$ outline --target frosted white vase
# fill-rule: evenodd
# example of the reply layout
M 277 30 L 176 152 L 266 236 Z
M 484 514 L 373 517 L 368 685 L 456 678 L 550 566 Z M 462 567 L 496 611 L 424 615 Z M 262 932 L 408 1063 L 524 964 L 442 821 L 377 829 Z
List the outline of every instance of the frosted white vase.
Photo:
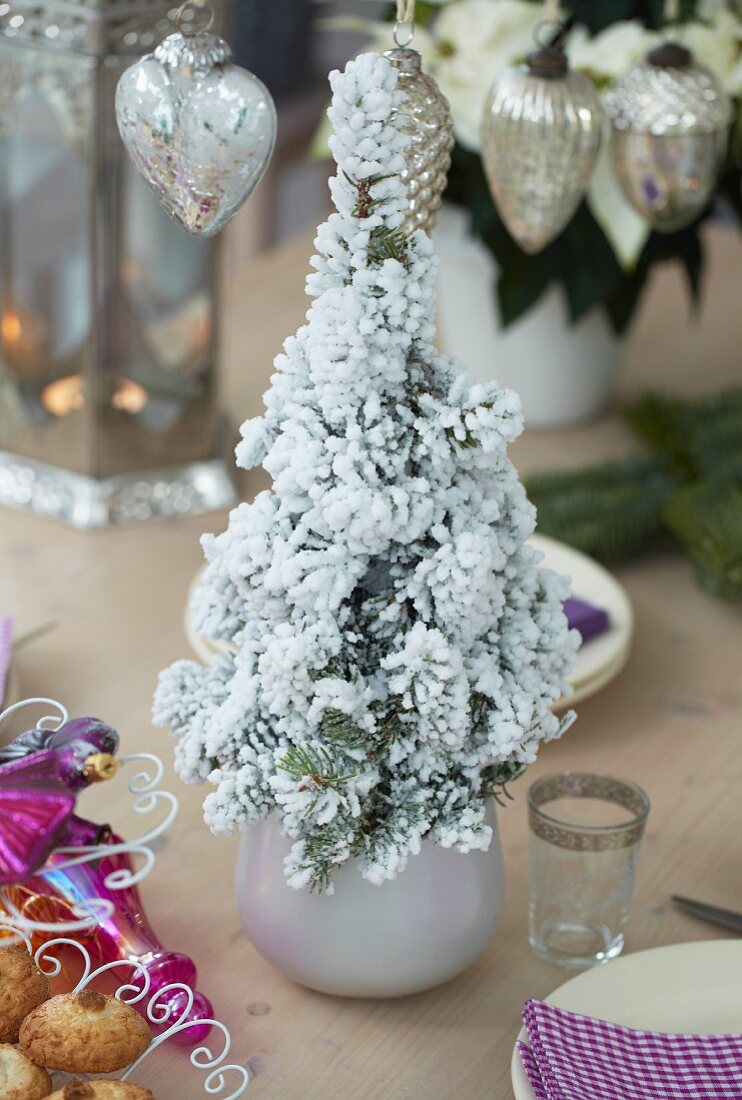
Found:
M 460 358 L 481 381 L 495 381 L 520 393 L 527 427 L 558 427 L 590 419 L 600 413 L 608 403 L 616 377 L 623 341 L 613 332 L 603 312 L 593 308 L 575 325 L 570 324 L 563 288 L 554 286 L 522 317 L 506 328 L 502 328 L 495 295 L 496 265 L 491 254 L 480 241 L 468 232 L 468 212 L 447 203 L 442 209 L 435 235 L 436 248 L 440 257 L 439 284 L 439 316 L 441 349 Z
M 264 957 L 296 982 L 321 992 L 352 997 L 397 997 L 422 991 L 457 976 L 479 956 L 493 936 L 501 912 L 504 889 L 503 862 L 493 806 L 489 819 L 496 831 L 490 849 L 463 855 L 424 840 L 419 854 L 410 858 L 407 869 L 394 880 L 375 887 L 362 878 L 353 860 L 338 869 L 334 895 L 319 895 L 287 886 L 282 864 L 292 842 L 282 834 L 276 816 L 249 827 L 242 838 L 237 861 L 236 889 L 239 914 L 249 940 Z

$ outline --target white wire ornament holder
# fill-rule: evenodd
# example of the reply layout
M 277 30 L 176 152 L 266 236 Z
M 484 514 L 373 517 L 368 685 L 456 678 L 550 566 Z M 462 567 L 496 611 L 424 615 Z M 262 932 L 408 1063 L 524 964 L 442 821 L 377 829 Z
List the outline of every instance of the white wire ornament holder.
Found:
M 73 921 L 45 922 L 27 919 L 4 888 L 0 888 L 0 932 L 9 933 L 15 942 L 24 944 L 42 972 L 52 979 L 62 972 L 62 962 L 55 952 L 71 948 L 79 954 L 83 973 L 70 993 L 80 993 L 104 974 L 122 968 L 129 968 L 129 980 L 117 988 L 115 997 L 132 1006 L 146 1004 L 145 1018 L 157 1028 L 167 1028 L 156 1036 L 141 1056 L 119 1075 L 119 1080 L 126 1081 L 155 1050 L 174 1036 L 194 1027 L 210 1027 L 221 1038 L 221 1049 L 216 1053 L 204 1042 L 190 1052 L 190 1065 L 206 1074 L 202 1081 L 204 1093 L 227 1100 L 236 1100 L 245 1093 L 252 1077 L 245 1066 L 226 1062 L 232 1046 L 231 1034 L 226 1025 L 215 1019 L 188 1019 L 194 1003 L 194 991 L 185 983 L 171 983 L 151 993 L 151 975 L 139 961 L 125 959 L 114 960 L 94 969 L 89 952 L 81 942 L 68 937 L 73 933 L 90 933 L 116 909 L 114 903 L 102 898 L 69 906 Z M 163 760 L 153 754 L 141 753 L 118 757 L 119 765 L 141 764 L 142 768 L 129 779 L 128 790 L 135 796 L 132 806 L 135 813 L 147 816 L 165 808 L 165 816 L 158 824 L 134 840 L 115 844 L 56 848 L 54 856 L 69 855 L 68 859 L 40 868 L 33 876 L 39 878 L 79 865 L 121 854 L 137 857 L 143 862 L 138 869 L 118 868 L 105 877 L 104 886 L 113 892 L 135 886 L 148 876 L 157 861 L 151 845 L 165 833 L 177 816 L 179 805 L 176 795 L 158 788 L 164 774 Z M 18 702 L 0 713 L 0 724 L 16 710 L 41 704 L 54 707 L 58 713 L 40 718 L 36 724 L 38 730 L 56 729 L 68 721 L 68 711 L 59 701 L 45 698 L 33 698 Z M 57 937 L 46 941 L 34 954 L 31 936 L 35 934 L 60 933 Z M 79 1079 L 87 1075 L 52 1073 L 56 1088 L 60 1088 L 73 1076 Z M 176 1009 L 164 1001 L 173 993 L 183 994 Z

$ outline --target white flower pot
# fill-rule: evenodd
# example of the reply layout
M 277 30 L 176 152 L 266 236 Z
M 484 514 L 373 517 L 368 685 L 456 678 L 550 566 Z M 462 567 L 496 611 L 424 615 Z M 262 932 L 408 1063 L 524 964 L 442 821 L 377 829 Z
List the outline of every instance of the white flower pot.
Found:
M 574 326 L 569 320 L 563 289 L 555 286 L 548 290 L 531 310 L 504 330 L 500 322 L 495 293 L 496 264 L 491 254 L 482 243 L 468 232 L 468 212 L 446 204 L 442 210 L 434 237 L 440 259 L 439 284 L 439 319 L 442 350 L 461 359 L 480 381 L 495 381 L 520 393 L 528 427 L 556 427 L 587 420 L 604 410 L 612 391 L 623 341 L 615 335 L 601 310 L 593 309 Z
M 500 916 L 504 890 L 503 862 L 493 806 L 489 823 L 496 829 L 490 849 L 462 855 L 424 839 L 420 853 L 411 857 L 404 873 L 378 887 L 365 881 L 352 860 L 340 867 L 335 876 L 335 893 L 319 895 L 289 887 L 283 875 L 283 862 L 292 842 L 283 835 L 276 816 L 246 828 L 238 854 L 236 881 L 238 909 L 248 937 L 259 952 L 293 980 L 321 992 L 353 997 L 396 997 L 419 992 L 455 977 L 474 961 L 490 941 Z

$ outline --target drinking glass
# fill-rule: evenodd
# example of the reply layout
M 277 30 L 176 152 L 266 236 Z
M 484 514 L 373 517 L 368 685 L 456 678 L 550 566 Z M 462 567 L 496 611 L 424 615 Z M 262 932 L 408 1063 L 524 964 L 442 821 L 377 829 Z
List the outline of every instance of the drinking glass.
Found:
M 646 793 L 634 783 L 609 777 L 582 773 L 565 773 L 537 779 L 528 792 L 529 822 L 529 874 L 530 884 L 529 933 L 532 950 L 546 961 L 570 968 L 583 969 L 608 961 L 621 953 L 624 942 L 624 928 L 632 896 L 641 841 L 650 805 Z

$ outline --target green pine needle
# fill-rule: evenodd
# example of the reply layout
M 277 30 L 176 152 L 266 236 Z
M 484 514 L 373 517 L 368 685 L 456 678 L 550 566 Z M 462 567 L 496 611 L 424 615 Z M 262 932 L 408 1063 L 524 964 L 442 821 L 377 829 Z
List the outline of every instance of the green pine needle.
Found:
M 679 482 L 667 473 L 665 460 L 651 456 L 640 456 L 587 469 L 534 475 L 526 479 L 526 489 L 538 512 L 538 529 L 540 533 L 559 539 L 600 560 L 613 561 L 632 556 L 658 542 L 663 534 L 662 509 Z
M 690 478 L 702 473 L 713 473 L 719 456 L 728 456 L 731 451 L 742 456 L 742 388 L 734 388 L 712 396 L 695 399 L 678 399 L 652 393 L 646 395 L 624 411 L 624 418 L 635 433 L 648 443 L 654 452 L 665 455 L 680 475 Z
M 277 768 L 286 772 L 298 781 L 306 780 L 317 788 L 333 789 L 337 794 L 342 794 L 342 785 L 355 778 L 357 773 L 343 774 L 339 771 L 329 751 L 323 746 L 312 747 L 305 744 L 290 746 Z
M 685 548 L 696 568 L 699 584 L 714 596 L 729 601 L 742 601 L 742 482 L 710 480 L 691 484 L 676 492 L 666 506 L 664 512 L 665 522 Z
M 679 541 L 695 564 L 700 584 L 716 596 L 731 601 L 742 600 L 742 387 L 697 399 L 681 399 L 648 393 L 623 413 L 626 421 L 654 453 L 587 469 L 539 474 L 526 479 L 527 490 L 538 511 L 538 529 L 606 562 L 623 559 L 670 538 Z

